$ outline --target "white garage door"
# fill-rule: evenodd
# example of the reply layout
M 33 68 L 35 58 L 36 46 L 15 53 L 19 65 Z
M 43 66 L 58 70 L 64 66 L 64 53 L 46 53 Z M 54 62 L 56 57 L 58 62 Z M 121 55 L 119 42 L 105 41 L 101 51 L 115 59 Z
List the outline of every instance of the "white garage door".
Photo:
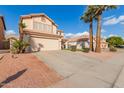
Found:
M 39 51 L 46 50 L 60 50 L 61 48 L 61 44 L 59 40 L 49 39 L 37 38 L 31 37 L 31 42 L 30 40 L 31 47 L 33 51 L 36 51 L 41 50 Z

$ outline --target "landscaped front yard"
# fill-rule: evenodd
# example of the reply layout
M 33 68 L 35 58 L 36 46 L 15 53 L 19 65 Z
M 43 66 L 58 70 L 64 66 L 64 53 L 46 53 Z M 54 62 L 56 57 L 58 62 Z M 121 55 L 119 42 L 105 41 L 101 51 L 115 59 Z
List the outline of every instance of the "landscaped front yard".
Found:
M 79 52 L 81 51 L 74 52 L 66 50 L 62 50 L 64 51 L 45 51 L 33 53 L 25 54 L 17 54 L 13 56 L 9 53 L 4 53 L 0 60 L 0 87 L 14 87 L 12 88 L 18 87 L 22 87 L 20 88 L 27 87 L 32 87 L 30 88 L 37 87 L 63 87 L 91 87 L 124 87 L 124 82 L 119 82 L 123 80 L 123 78 L 124 74 L 119 72 L 124 72 L 123 69 L 124 62 L 123 61 L 124 52 L 123 51 L 115 53 L 111 52 L 102 52 L 101 54 L 97 53 L 89 52 L 90 53 Z
M 2 54 L 0 54 L 1 55 L 5 55 L 3 56 L 5 57 L 1 58 L 0 63 L 0 87 L 13 87 L 11 88 L 20 87 L 46 87 L 57 82 L 58 81 L 62 79 L 62 76 L 58 75 L 53 69 L 51 69 L 45 64 L 41 61 L 37 59 L 34 55 L 30 54 L 18 54 L 14 56 L 16 57 L 12 58 L 12 54 L 6 53 Z

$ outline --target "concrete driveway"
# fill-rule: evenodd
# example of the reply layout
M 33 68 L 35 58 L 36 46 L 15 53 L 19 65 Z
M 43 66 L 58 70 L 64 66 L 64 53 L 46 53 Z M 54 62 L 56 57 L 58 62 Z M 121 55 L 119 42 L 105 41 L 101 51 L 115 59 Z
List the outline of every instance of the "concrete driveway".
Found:
M 102 61 L 101 59 L 97 58 L 101 56 L 95 57 L 86 56 L 84 53 L 80 52 L 73 52 L 64 50 L 62 51 L 47 51 L 35 53 L 36 56 L 41 60 L 46 63 L 49 67 L 53 69 L 60 75 L 64 77 L 64 79 L 49 87 L 76 87 L 81 88 L 79 87 L 86 88 L 97 88 L 102 87 L 100 88 L 107 87 L 105 88 L 114 87 L 124 87 L 124 73 L 123 69 L 124 61 L 123 62 L 124 52 L 117 53 L 111 57 L 107 59 L 106 60 L 104 56 Z

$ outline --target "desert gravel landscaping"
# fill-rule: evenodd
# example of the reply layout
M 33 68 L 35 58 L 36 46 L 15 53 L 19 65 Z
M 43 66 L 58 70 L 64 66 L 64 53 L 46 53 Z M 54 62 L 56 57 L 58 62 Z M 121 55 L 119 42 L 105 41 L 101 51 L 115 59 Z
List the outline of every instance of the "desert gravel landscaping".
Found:
M 34 55 L 30 54 L 20 54 L 16 55 L 13 59 L 12 56 L 12 54 L 6 53 L 2 54 L 0 54 L 0 55 L 4 56 L 0 61 L 0 87 L 13 88 L 32 88 L 36 87 L 37 88 L 42 87 L 46 87 L 51 85 L 52 84 L 53 84 L 62 79 L 62 77 L 56 73 L 53 69 L 51 69 L 45 64 L 41 61 L 37 59 Z

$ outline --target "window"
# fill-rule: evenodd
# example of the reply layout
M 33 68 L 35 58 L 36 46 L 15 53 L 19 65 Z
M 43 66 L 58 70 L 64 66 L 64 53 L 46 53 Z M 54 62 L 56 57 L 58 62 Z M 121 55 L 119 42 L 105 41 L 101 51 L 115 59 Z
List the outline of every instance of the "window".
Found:
M 35 30 L 39 30 L 45 32 L 51 32 L 52 30 L 52 26 L 50 25 L 45 24 L 38 22 L 34 22 L 33 25 L 33 29 Z

